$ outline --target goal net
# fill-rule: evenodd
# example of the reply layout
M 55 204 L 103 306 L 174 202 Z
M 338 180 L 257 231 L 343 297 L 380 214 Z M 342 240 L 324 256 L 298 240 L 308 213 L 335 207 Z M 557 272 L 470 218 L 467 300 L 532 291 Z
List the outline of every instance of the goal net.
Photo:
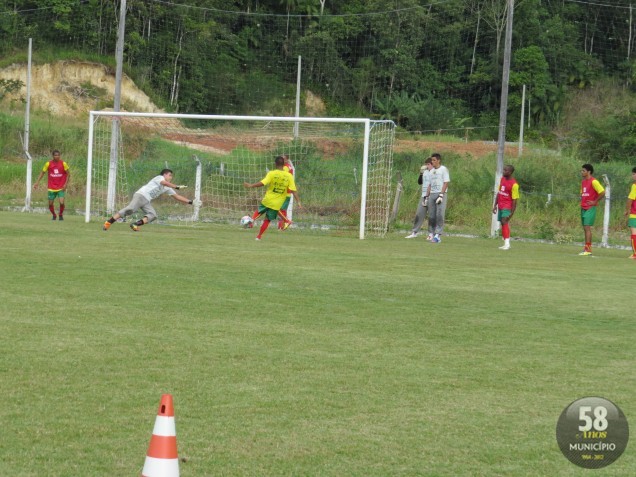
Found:
M 106 218 L 126 205 L 135 191 L 166 167 L 174 171 L 174 183 L 189 186 L 182 194 L 202 203 L 197 207 L 186 207 L 164 195 L 153 203 L 162 223 L 226 222 L 238 224 L 241 216 L 253 214 L 265 192 L 263 188 L 245 189 L 243 182 L 257 183 L 273 168 L 275 156 L 286 154 L 292 162 L 302 208 L 291 205 L 289 211 L 297 228 L 329 230 L 346 229 L 356 230 L 361 238 L 372 235 L 384 236 L 388 230 L 392 190 L 392 156 L 395 127 L 393 121 L 377 121 L 368 119 L 268 117 L 106 112 L 90 112 L 85 221 L 89 222 L 92 217 Z

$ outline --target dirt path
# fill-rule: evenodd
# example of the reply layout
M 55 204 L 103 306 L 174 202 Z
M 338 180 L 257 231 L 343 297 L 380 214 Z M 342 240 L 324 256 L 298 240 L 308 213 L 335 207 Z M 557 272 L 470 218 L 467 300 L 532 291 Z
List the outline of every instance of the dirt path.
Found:
M 394 151 L 399 152 L 412 152 L 427 151 L 438 152 L 443 155 L 446 152 L 450 152 L 464 156 L 470 156 L 474 158 L 480 158 L 493 153 L 497 153 L 497 144 L 493 142 L 485 141 L 453 142 L 443 142 L 411 140 L 399 140 L 395 140 Z M 508 156 L 516 156 L 518 151 L 517 146 L 507 145 L 504 152 Z

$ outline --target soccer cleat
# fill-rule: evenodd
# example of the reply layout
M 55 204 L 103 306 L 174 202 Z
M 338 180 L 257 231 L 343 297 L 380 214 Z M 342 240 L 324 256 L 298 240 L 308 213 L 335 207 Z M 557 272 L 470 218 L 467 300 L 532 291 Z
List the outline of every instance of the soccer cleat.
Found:
M 432 239 L 432 243 L 441 243 L 441 238 L 437 233 Z
M 138 227 L 135 223 L 131 223 L 130 226 L 131 230 L 135 232 L 138 232 L 139 230 L 139 225 Z
M 632 259 L 636 260 L 636 253 L 635 253 L 631 255 L 630 254 L 629 258 Z
M 418 237 L 417 236 L 417 233 L 411 233 L 411 234 L 405 237 L 405 238 L 409 239 Z
M 256 237 L 255 241 L 256 240 L 257 241 L 261 241 L 261 238 L 260 237 Z
M 110 227 L 112 224 L 110 222 L 106 221 L 103 225 L 103 231 L 108 231 Z
M 51 220 L 55 221 L 57 218 L 57 216 L 55 215 L 53 215 Z
M 282 230 L 286 230 L 291 226 L 292 222 L 293 221 L 288 221 L 283 224 Z
M 511 248 L 510 245 L 503 244 L 505 245 L 498 247 L 500 250 L 509 250 Z
M 59 221 L 63 221 L 64 220 L 63 215 L 59 215 Z
M 581 252 L 577 255 L 582 256 L 591 256 L 592 254 L 592 252 L 585 250 Z
M 428 241 L 432 241 L 433 239 L 433 234 L 428 234 L 427 238 L 425 239 Z

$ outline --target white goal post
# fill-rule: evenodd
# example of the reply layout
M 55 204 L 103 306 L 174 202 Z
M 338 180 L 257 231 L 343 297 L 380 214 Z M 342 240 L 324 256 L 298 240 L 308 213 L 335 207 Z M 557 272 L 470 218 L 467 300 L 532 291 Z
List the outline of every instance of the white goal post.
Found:
M 183 223 L 214 222 L 237 223 L 243 215 L 251 215 L 258 205 L 265 190 L 243 188 L 243 182 L 259 182 L 273 166 L 276 155 L 287 155 L 293 164 L 299 194 L 303 207 L 293 209 L 294 226 L 300 229 L 357 229 L 361 239 L 371 235 L 383 237 L 388 230 L 392 193 L 392 167 L 395 124 L 391 121 L 356 118 L 275 117 L 91 111 L 89 121 L 85 222 L 94 217 L 107 218 L 126 204 L 134 192 L 165 168 L 174 170 L 174 182 L 190 187 L 182 194 L 201 201 L 201 207 L 186 207 L 171 200 L 157 199 L 158 221 Z

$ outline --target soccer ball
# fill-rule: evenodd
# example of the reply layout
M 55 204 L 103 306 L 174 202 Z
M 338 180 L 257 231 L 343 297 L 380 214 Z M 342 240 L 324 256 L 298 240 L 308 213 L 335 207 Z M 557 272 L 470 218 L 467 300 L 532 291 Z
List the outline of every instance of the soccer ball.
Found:
M 253 221 L 251 217 L 247 215 L 245 215 L 240 219 L 240 223 L 243 227 L 247 228 L 251 225 Z

